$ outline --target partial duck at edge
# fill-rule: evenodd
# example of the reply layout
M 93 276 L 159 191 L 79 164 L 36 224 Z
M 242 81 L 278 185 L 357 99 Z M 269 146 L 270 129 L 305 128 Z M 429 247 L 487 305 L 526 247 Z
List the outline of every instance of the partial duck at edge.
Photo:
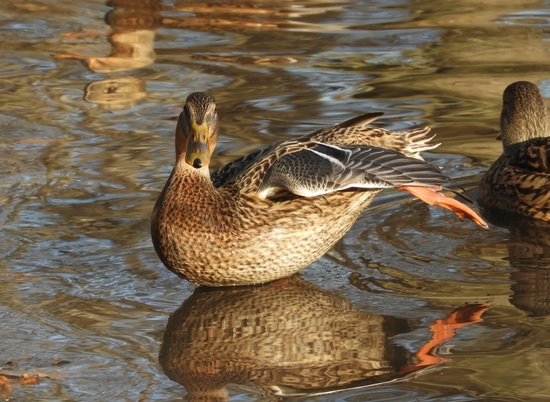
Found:
M 500 125 L 500 134 L 498 138 L 502 140 L 503 153 L 492 165 L 482 178 L 479 189 L 479 204 L 485 214 L 493 216 L 500 213 L 510 214 L 540 221 L 550 222 L 550 115 L 540 92 L 535 84 L 525 81 L 511 83 L 504 91 Z

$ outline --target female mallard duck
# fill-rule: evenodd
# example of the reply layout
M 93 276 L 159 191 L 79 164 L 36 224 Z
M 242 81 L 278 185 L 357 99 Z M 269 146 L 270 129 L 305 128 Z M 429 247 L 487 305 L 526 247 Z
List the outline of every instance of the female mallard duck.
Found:
M 154 208 L 151 227 L 154 246 L 162 262 L 175 273 L 197 284 L 212 286 L 238 285 L 262 283 L 291 275 L 319 258 L 342 237 L 377 193 L 385 188 L 395 187 L 407 190 L 430 204 L 436 204 L 451 210 L 462 218 L 467 217 L 486 228 L 486 223 L 469 208 L 439 192 L 449 179 L 419 156 L 419 152 L 437 147 L 429 144 L 428 128 L 395 133 L 368 125 L 383 113 L 369 113 L 299 138 L 275 144 L 233 161 L 210 175 L 208 165 L 218 137 L 218 120 L 214 98 L 203 91 L 189 95 L 176 127 L 176 164 Z
M 500 125 L 500 138 L 503 144 L 503 153 L 494 163 L 481 180 L 479 192 L 479 205 L 490 212 L 501 212 L 534 218 L 545 221 L 550 221 L 550 117 L 543 98 L 536 85 L 525 81 L 511 83 L 504 91 Z

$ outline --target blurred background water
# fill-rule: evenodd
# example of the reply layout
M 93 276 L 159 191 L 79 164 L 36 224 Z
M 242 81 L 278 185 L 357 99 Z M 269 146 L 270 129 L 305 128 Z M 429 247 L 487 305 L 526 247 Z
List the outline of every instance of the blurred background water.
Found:
M 169 273 L 157 259 L 149 239 L 149 214 L 173 163 L 173 134 L 178 112 L 189 92 L 208 89 L 217 99 L 222 126 L 214 168 L 261 145 L 297 136 L 369 111 L 385 112 L 378 124 L 394 130 L 430 125 L 442 146 L 424 156 L 475 195 L 480 176 L 501 151 L 497 136 L 502 90 L 516 80 L 532 80 L 550 98 L 550 3 L 546 1 L 343 1 L 222 1 L 208 2 L 111 0 L 0 2 L 0 154 L 2 159 L 0 189 L 0 374 L 15 380 L 21 373 L 45 375 L 37 386 L 15 386 L 10 396 L 19 401 L 182 400 L 193 387 L 214 389 L 218 394 L 200 397 L 245 401 L 278 400 L 288 395 L 310 401 L 347 400 L 407 401 L 550 400 L 550 344 L 548 339 L 550 240 L 549 229 L 493 226 L 489 232 L 393 190 L 382 193 L 333 251 L 303 271 L 300 279 L 273 293 L 272 286 L 207 293 Z M 452 336 L 437 343 L 435 360 L 420 366 L 419 351 L 432 340 L 433 325 L 466 304 L 480 307 L 476 317 L 467 314 Z M 241 367 L 234 360 L 248 353 L 257 360 L 265 343 L 280 344 L 280 356 Z M 231 337 L 215 346 L 216 325 L 224 327 L 223 335 L 250 330 L 252 337 Z M 352 365 L 329 367 L 311 359 L 321 357 Z M 200 361 L 198 350 L 214 350 Z M 252 310 L 242 300 L 255 300 Z M 333 328 L 342 328 L 336 342 Z

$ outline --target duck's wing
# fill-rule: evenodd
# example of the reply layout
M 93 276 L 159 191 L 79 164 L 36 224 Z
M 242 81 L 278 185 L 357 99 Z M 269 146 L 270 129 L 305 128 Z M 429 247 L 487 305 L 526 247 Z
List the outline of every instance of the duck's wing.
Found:
M 433 149 L 439 146 L 439 142 L 434 144 L 429 142 L 435 137 L 435 134 L 430 134 L 430 127 L 419 128 L 405 131 L 392 131 L 370 125 L 384 113 L 379 112 L 377 113 L 367 113 L 353 118 L 346 121 L 317 131 L 306 136 L 311 140 L 338 146 L 372 146 L 395 151 L 421 160 L 419 153 L 425 151 Z
M 244 156 L 228 164 L 211 174 L 211 179 L 216 187 L 228 186 L 244 193 L 257 193 L 264 180 L 266 175 L 270 169 L 275 163 L 286 155 L 293 153 L 298 152 L 313 146 L 313 143 L 306 138 L 298 139 L 273 144 L 268 147 Z
M 511 158 L 511 164 L 516 168 L 521 169 L 527 172 L 530 172 L 550 175 L 550 137 L 546 137 L 544 138 L 538 138 L 530 140 L 524 144 L 520 144 L 519 149 L 515 152 Z
M 211 179 L 215 187 L 219 187 L 224 186 L 228 182 L 239 176 L 241 172 L 242 172 L 262 158 L 262 156 L 268 153 L 275 145 L 270 146 L 272 147 L 261 149 L 232 161 L 219 169 L 211 173 Z
M 548 144 L 550 140 L 546 138 L 541 138 L 511 148 L 512 153 L 502 155 L 496 160 L 483 177 L 480 183 L 479 196 L 479 202 L 482 207 L 488 210 L 503 211 L 546 220 L 550 220 L 550 153 Z
M 550 174 L 546 173 L 539 173 L 525 170 L 511 164 L 509 159 L 502 161 L 503 155 L 483 178 L 480 186 L 479 201 L 480 205 L 489 210 L 505 211 L 507 212 L 529 216 L 539 219 L 550 220 Z
M 523 207 L 527 209 L 527 214 L 534 216 L 550 216 L 550 174 L 532 173 L 527 173 L 524 171 L 517 171 L 516 173 L 510 181 L 518 198 L 522 201 Z
M 254 190 L 259 197 L 266 198 L 274 197 L 282 191 L 305 197 L 313 197 L 353 188 L 377 190 L 393 187 L 407 191 L 429 204 L 441 206 L 452 211 L 462 219 L 467 218 L 485 228 L 489 226 L 472 209 L 452 198 L 447 197 L 440 192 L 444 186 L 450 184 L 450 179 L 434 166 L 422 160 L 406 156 L 398 152 L 376 147 L 341 147 L 315 142 L 303 149 L 288 153 L 275 160 L 262 172 L 263 178 L 259 187 Z
M 349 189 L 379 190 L 394 187 L 407 191 L 430 204 L 437 205 L 452 211 L 460 217 L 470 219 L 484 228 L 489 227 L 473 210 L 456 200 L 445 196 L 439 190 L 452 182 L 435 167 L 424 161 L 404 155 L 395 151 L 374 147 L 342 147 L 310 141 L 306 138 L 288 141 L 252 154 L 224 168 L 218 173 L 213 175 L 215 182 L 240 193 L 258 196 L 262 198 L 272 198 L 283 192 L 303 197 L 312 197 Z
M 371 146 L 395 151 L 418 159 L 422 159 L 418 153 L 436 148 L 439 144 L 429 143 L 436 135 L 430 135 L 430 127 L 399 132 L 392 132 L 388 130 L 369 125 L 385 113 L 379 112 L 372 112 L 355 117 L 344 122 L 329 126 L 298 138 L 296 141 L 301 143 L 316 142 L 342 147 L 354 146 L 359 147 Z M 237 159 L 212 173 L 211 178 L 217 188 L 240 179 L 246 171 L 257 166 L 264 157 L 278 152 L 279 147 L 286 148 L 292 141 L 280 142 Z
M 512 189 L 513 193 L 522 203 L 519 208 L 525 209 L 525 213 L 532 216 L 542 215 L 547 216 L 550 214 L 550 137 L 544 138 L 533 139 L 521 147 L 508 161 L 501 166 L 498 172 L 498 180 L 494 179 L 496 183 L 503 188 L 507 188 Z
M 365 139 L 365 134 L 359 135 L 359 132 L 364 129 L 371 123 L 384 114 L 381 112 L 374 112 L 365 114 L 335 125 L 323 128 L 312 133 L 299 137 L 298 141 L 317 141 L 331 143 L 335 145 L 370 145 Z M 215 187 L 221 187 L 229 182 L 233 182 L 241 176 L 243 172 L 254 166 L 267 155 L 270 154 L 280 146 L 285 146 L 285 142 L 279 142 L 239 158 L 229 163 L 211 174 L 211 179 Z
M 266 198 L 282 190 L 287 191 L 300 196 L 309 197 L 326 194 L 351 188 L 379 189 L 403 186 L 426 186 L 440 188 L 450 182 L 449 178 L 444 175 L 435 167 L 424 161 L 409 157 L 397 152 L 377 147 L 340 147 L 323 143 L 313 142 L 310 146 L 297 152 L 289 153 L 275 160 L 267 170 L 258 191 L 260 196 Z

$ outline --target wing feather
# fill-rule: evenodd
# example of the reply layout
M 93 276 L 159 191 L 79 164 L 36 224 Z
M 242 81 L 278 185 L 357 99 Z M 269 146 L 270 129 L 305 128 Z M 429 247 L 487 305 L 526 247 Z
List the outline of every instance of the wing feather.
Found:
M 266 173 L 259 191 L 261 196 L 266 197 L 283 190 L 302 196 L 311 197 L 351 188 L 379 189 L 402 186 L 417 186 L 440 187 L 449 183 L 450 179 L 441 173 L 437 168 L 422 160 L 406 156 L 398 152 L 376 147 L 341 147 L 320 143 L 315 143 L 312 147 L 288 154 L 275 161 Z

